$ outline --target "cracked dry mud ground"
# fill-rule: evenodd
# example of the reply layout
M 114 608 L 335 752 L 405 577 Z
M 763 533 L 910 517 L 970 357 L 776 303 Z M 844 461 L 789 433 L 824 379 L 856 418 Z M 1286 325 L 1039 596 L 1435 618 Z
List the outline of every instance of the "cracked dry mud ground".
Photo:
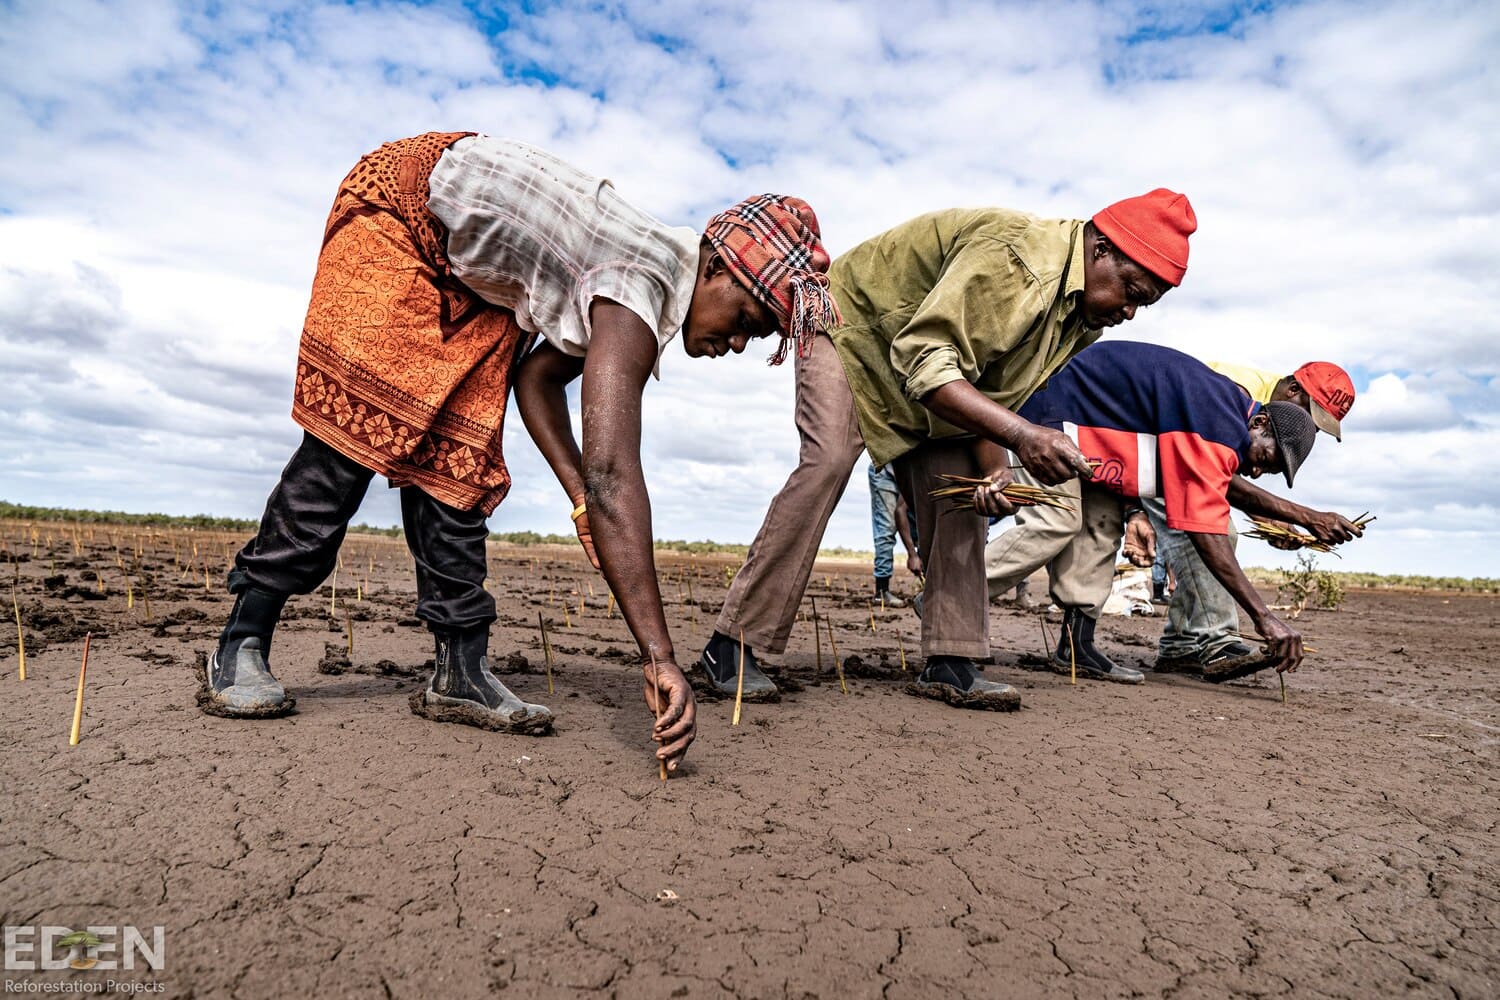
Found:
M 811 627 L 799 623 L 781 666 L 805 685 L 778 705 L 746 707 L 743 725 L 731 729 L 729 703 L 701 703 L 699 739 L 680 778 L 657 782 L 637 680 L 619 655 L 633 648 L 620 617 L 606 618 L 603 584 L 571 549 L 493 549 L 491 587 L 501 599 L 492 658 L 518 651 L 538 663 L 537 610 L 553 621 L 559 663 L 550 700 L 539 672 L 506 676 L 521 693 L 560 712 L 556 736 L 520 739 L 416 719 L 405 704 L 432 652 L 426 632 L 410 623 L 414 581 L 400 541 L 353 535 L 345 547 L 338 619 L 328 622 L 329 589 L 294 600 L 275 642 L 277 671 L 300 701 L 286 720 L 236 723 L 194 710 L 193 655 L 210 645 L 229 605 L 219 586 L 231 536 L 153 533 L 142 545 L 155 622 L 124 606 L 124 575 L 102 527 L 74 546 L 61 536 L 32 557 L 12 525 L 31 679 L 17 683 L 14 633 L 0 641 L 0 917 L 5 924 L 166 926 L 166 995 L 260 997 L 332 993 L 362 996 L 744 996 L 1496 996 L 1500 962 L 1496 655 L 1500 601 L 1454 595 L 1353 592 L 1343 610 L 1302 617 L 1320 653 L 1292 678 L 1284 707 L 1273 677 L 1220 688 L 1166 676 L 1133 690 L 1024 670 L 1020 659 L 1042 645 L 1037 615 L 994 608 L 995 676 L 1022 687 L 1024 710 L 1010 715 L 965 712 L 904 695 L 898 670 L 850 678 L 851 695 L 815 674 Z M 841 652 L 895 668 L 897 631 L 914 652 L 919 624 L 907 611 L 878 611 L 871 635 L 864 566 L 820 564 L 811 590 L 837 630 Z M 735 560 L 662 555 L 663 589 L 681 660 L 696 658 Z M 1104 648 L 1129 663 L 1148 658 L 1158 621 L 1108 619 L 1099 628 Z M 82 745 L 66 745 L 83 632 L 94 629 Z M 317 673 L 327 643 L 344 644 L 343 608 L 351 611 L 356 672 Z M 204 549 L 195 576 L 173 565 L 193 541 Z M 111 531 L 128 556 L 137 533 Z M 34 980 L 76 973 L 9 973 Z

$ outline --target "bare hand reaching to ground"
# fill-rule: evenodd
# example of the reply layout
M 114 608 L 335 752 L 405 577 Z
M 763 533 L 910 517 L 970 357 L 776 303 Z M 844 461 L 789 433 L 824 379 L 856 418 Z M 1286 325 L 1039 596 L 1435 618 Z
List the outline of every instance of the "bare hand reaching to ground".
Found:
M 691 686 L 677 664 L 670 660 L 657 660 L 654 665 L 657 677 L 652 677 L 653 665 L 643 664 L 645 701 L 656 717 L 651 738 L 661 744 L 654 756 L 666 762 L 669 771 L 675 771 L 696 736 L 696 705 Z M 658 704 L 656 692 L 659 687 L 662 703 Z

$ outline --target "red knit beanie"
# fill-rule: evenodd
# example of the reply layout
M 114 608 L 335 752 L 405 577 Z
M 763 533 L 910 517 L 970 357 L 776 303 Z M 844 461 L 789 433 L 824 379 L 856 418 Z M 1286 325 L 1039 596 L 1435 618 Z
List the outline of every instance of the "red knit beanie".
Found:
M 1180 285 L 1186 270 L 1189 250 L 1188 238 L 1197 228 L 1196 216 L 1186 196 L 1162 187 L 1143 195 L 1118 201 L 1097 213 L 1092 220 L 1096 228 L 1113 242 L 1129 258 L 1174 287 Z

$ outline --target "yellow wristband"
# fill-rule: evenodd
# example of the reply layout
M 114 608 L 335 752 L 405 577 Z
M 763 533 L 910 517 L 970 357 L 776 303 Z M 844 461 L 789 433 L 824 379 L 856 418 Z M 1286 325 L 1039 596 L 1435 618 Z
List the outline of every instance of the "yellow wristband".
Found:
M 575 523 L 580 516 L 586 513 L 586 503 L 580 502 L 573 510 L 570 516 Z

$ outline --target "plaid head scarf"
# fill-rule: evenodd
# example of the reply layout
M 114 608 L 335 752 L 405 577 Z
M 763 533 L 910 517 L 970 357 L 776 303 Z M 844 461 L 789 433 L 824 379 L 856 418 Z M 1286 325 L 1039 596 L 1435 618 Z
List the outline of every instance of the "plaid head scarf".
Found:
M 782 341 L 768 362 L 774 366 L 784 362 L 791 344 L 796 343 L 799 357 L 806 356 L 814 334 L 840 322 L 838 310 L 828 290 L 829 255 L 823 247 L 816 215 L 806 202 L 796 197 L 764 194 L 743 201 L 710 219 L 703 232 L 737 280 L 777 318 L 782 330 Z

